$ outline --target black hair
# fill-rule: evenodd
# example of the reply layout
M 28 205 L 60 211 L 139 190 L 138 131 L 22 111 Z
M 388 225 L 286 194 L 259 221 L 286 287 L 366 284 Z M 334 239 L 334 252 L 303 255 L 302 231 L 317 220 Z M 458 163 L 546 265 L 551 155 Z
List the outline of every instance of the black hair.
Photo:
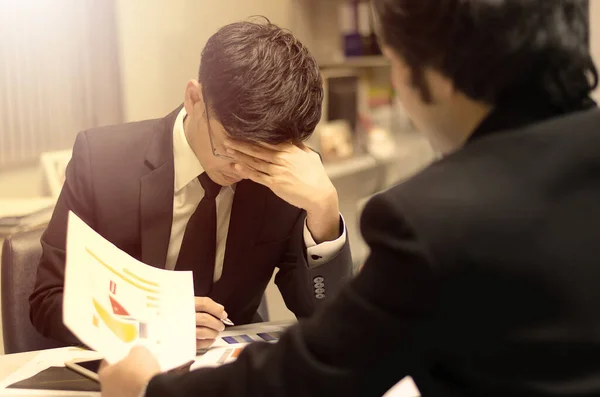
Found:
M 423 77 L 425 68 L 431 67 L 452 80 L 455 87 L 473 99 L 496 105 L 533 90 L 545 96 L 556 106 L 565 108 L 588 97 L 598 84 L 598 74 L 589 50 L 588 0 L 373 0 L 381 40 L 404 59 L 412 69 L 414 85 L 419 88 L 424 100 L 430 101 L 430 93 Z
M 210 37 L 202 53 L 199 75 L 199 81 L 202 85 L 204 98 L 209 108 L 209 113 L 221 123 L 229 135 L 235 138 L 276 144 L 284 142 L 300 143 L 311 135 L 320 119 L 323 96 L 323 84 L 317 63 L 303 44 L 289 32 L 264 19 L 257 22 L 249 21 L 229 24 Z

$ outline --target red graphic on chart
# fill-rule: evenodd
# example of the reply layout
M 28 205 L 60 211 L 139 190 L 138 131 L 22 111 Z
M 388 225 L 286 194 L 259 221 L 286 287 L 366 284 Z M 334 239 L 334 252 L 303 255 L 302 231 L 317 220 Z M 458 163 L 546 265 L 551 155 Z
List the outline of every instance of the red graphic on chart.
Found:
M 103 274 L 108 275 L 98 287 L 97 297 L 91 298 L 96 312 L 92 319 L 94 326 L 98 328 L 103 324 L 118 338 L 125 343 L 129 343 L 139 339 L 149 340 L 153 343 L 158 345 L 160 340 L 153 330 L 151 321 L 159 315 L 159 284 L 154 281 L 146 280 L 126 268 L 118 270 L 107 264 L 91 251 L 86 249 L 89 254 L 101 265 L 107 270 Z M 140 301 L 136 306 L 134 291 L 146 296 L 145 307 L 141 308 Z M 110 309 L 103 304 L 106 300 L 107 296 Z M 119 297 L 117 297 L 117 283 L 121 285 L 119 289 Z M 108 280 L 108 291 L 105 289 Z M 115 276 L 121 279 L 115 281 Z M 133 286 L 135 290 L 131 291 Z
M 113 312 L 115 315 L 126 316 L 130 316 L 129 312 L 117 301 L 111 296 L 109 296 L 109 297 Z
M 125 309 L 123 305 L 118 302 L 113 296 L 109 295 L 109 298 L 113 312 L 115 315 L 124 316 L 130 316 L 129 312 Z M 109 284 L 109 289 L 111 294 L 116 295 L 117 286 L 116 282 L 115 282 L 111 280 Z

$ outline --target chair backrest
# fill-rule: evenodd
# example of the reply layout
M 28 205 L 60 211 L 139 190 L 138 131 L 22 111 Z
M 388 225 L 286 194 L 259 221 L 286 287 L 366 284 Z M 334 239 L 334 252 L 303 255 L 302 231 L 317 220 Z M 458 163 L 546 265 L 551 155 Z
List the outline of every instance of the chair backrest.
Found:
M 40 238 L 43 232 L 43 227 L 7 237 L 4 242 L 2 252 L 1 275 L 2 324 L 3 330 L 4 350 L 6 354 L 16 353 L 58 347 L 58 343 L 42 336 L 32 325 L 29 316 L 29 297 L 34 287 L 38 264 L 41 254 Z

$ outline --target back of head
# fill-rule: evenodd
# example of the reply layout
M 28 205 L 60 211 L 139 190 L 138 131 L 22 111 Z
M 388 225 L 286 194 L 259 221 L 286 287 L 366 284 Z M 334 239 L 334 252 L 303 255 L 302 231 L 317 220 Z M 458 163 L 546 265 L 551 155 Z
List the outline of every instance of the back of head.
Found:
M 275 144 L 285 142 L 299 143 L 310 136 L 320 119 L 323 94 L 322 81 L 317 64 L 304 45 L 290 33 L 267 21 L 262 22 L 241 22 L 230 24 L 222 28 L 209 39 L 202 53 L 199 75 L 204 97 L 212 117 L 219 121 L 230 136 L 234 138 Z
M 557 107 L 566 110 L 586 100 L 597 84 L 598 76 L 588 48 L 587 0 L 373 0 L 379 23 L 380 35 L 385 44 L 402 56 L 412 69 L 414 85 L 420 89 L 424 99 L 428 100 L 429 93 L 423 77 L 424 68 L 431 67 L 452 80 L 456 88 L 471 98 L 493 105 L 499 105 L 516 97 L 534 92 L 547 98 Z

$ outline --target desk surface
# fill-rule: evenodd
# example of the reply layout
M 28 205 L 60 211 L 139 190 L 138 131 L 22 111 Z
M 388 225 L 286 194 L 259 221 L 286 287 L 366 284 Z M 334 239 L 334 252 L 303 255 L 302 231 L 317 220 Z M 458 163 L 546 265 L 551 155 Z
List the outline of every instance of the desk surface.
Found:
M 0 382 L 32 360 L 41 352 L 39 351 L 21 353 L 6 355 L 0 355 Z M 407 378 L 399 383 L 385 395 L 385 397 L 417 397 L 419 394 L 411 379 Z M 256 323 L 228 328 L 228 330 L 236 330 L 243 331 L 250 328 L 256 327 Z M 290 323 L 289 321 L 278 321 L 274 322 L 264 323 L 264 325 L 273 325 L 277 326 L 286 325 Z M 51 394 L 45 393 L 40 394 L 39 392 L 35 394 L 17 393 L 13 395 L 34 395 L 38 396 Z M 88 396 L 95 396 L 100 395 L 97 393 L 82 393 Z M 81 393 L 69 393 L 69 395 L 81 395 Z M 47 350 L 46 353 L 51 353 L 53 350 Z M 0 395 L 3 395 L 2 390 L 0 390 Z M 59 351 L 64 349 L 52 349 Z M 62 393 L 61 396 L 67 395 Z M 58 352 L 59 357 L 62 356 Z
M 27 352 L 23 353 L 0 356 L 0 381 L 4 380 L 7 377 L 25 364 L 32 359 L 40 352 L 36 351 L 31 352 Z
M 41 351 L 29 352 L 6 355 L 0 355 L 0 381 L 1 381 L 38 355 Z M 242 331 L 256 327 L 257 324 L 247 324 L 249 325 L 244 325 L 229 327 L 227 331 Z M 290 325 L 291 321 L 275 321 L 271 322 L 261 323 L 266 326 L 281 326 Z

